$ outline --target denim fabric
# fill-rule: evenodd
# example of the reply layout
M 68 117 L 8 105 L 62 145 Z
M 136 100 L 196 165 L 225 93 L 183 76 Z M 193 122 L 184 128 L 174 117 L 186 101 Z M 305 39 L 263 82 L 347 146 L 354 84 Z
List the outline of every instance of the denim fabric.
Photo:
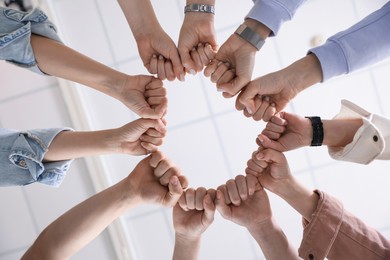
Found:
M 21 132 L 11 129 L 0 128 L 0 186 L 17 186 L 30 184 L 36 182 L 57 187 L 61 184 L 71 163 L 71 160 L 44 163 L 42 162 L 44 155 L 47 151 L 50 144 L 54 138 L 58 134 L 63 131 L 72 130 L 68 128 L 54 129 L 40 129 Z
M 5 60 L 14 64 L 28 69 L 40 74 L 45 74 L 38 68 L 30 42 L 31 33 L 39 35 L 61 42 L 61 41 L 57 34 L 57 30 L 54 24 L 49 21 L 45 13 L 39 9 L 34 9 L 30 12 L 24 12 L 8 8 L 0 7 L 0 59 Z

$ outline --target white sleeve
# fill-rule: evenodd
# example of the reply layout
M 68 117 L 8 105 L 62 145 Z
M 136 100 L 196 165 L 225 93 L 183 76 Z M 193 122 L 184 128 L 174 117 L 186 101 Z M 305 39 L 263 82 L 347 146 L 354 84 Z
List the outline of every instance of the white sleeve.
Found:
M 375 159 L 390 160 L 390 145 L 385 145 L 390 143 L 390 119 L 384 117 L 379 115 L 373 114 L 367 111 L 353 103 L 347 100 L 341 100 L 342 105 L 339 113 L 333 119 L 360 118 L 363 120 L 363 124 L 356 132 L 352 142 L 344 147 L 328 147 L 329 154 L 333 159 L 347 161 L 364 164 L 368 164 Z

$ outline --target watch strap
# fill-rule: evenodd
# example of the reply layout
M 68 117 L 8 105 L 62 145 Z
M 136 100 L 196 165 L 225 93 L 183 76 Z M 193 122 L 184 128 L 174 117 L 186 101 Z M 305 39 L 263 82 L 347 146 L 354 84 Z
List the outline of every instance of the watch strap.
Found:
M 324 136 L 323 125 L 320 117 L 316 116 L 312 116 L 308 117 L 305 118 L 308 118 L 311 122 L 313 131 L 313 135 L 312 139 L 311 146 L 321 146 L 323 141 Z
M 256 48 L 259 51 L 263 45 L 264 45 L 265 41 L 261 36 L 245 24 L 241 24 L 237 29 L 235 32 L 235 34 L 236 34 Z
M 211 5 L 203 4 L 187 4 L 184 9 L 184 13 L 191 12 L 201 12 L 215 14 L 215 7 Z

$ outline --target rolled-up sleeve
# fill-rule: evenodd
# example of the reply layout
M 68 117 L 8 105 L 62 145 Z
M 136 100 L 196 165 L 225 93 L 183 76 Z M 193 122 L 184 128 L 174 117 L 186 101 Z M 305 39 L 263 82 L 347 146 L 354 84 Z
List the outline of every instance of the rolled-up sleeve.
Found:
M 345 210 L 341 202 L 335 198 L 323 192 L 317 190 L 315 191 L 319 196 L 319 201 L 310 221 L 303 219 L 304 230 L 303 237 L 299 250 L 299 255 L 304 259 L 340 259 L 389 259 L 390 255 L 390 241 L 386 239 L 383 235 L 373 228 L 367 225 L 357 217 Z
M 390 158 L 390 150 L 389 146 L 390 138 L 390 121 L 389 119 L 379 115 L 373 114 L 367 111 L 353 103 L 347 100 L 342 100 L 340 112 L 333 118 L 336 119 L 358 118 L 363 120 L 363 124 L 357 131 L 354 136 L 353 141 L 344 147 L 328 147 L 329 154 L 333 159 L 353 162 L 363 164 L 367 164 L 376 159 L 389 160 Z
M 328 39 L 323 45 L 309 50 L 309 53 L 314 53 L 319 60 L 322 68 L 323 76 L 323 82 L 342 74 L 347 74 L 375 63 L 390 57 L 390 1 L 381 8 L 371 14 L 362 20 L 346 30 L 338 33 Z
M 37 129 L 20 132 L 16 130 L 2 128 L 0 131 L 0 186 L 14 186 L 27 185 L 36 182 L 51 186 L 58 187 L 64 179 L 67 171 L 71 165 L 71 160 L 48 162 L 43 162 L 43 158 L 49 147 L 51 142 L 60 132 L 73 130 L 69 128 Z
M 45 74 L 38 68 L 30 41 L 31 35 L 32 33 L 61 42 L 54 24 L 48 20 L 47 15 L 41 10 L 37 8 L 29 12 L 23 12 L 13 9 L 0 7 L 0 59 L 30 70 L 40 74 Z
M 271 31 L 271 36 L 277 35 L 283 23 L 292 19 L 295 14 L 297 10 L 306 0 L 290 0 L 286 1 L 270 0 L 256 0 L 252 9 L 251 9 L 246 18 L 250 18 L 258 21 L 262 23 L 268 27 Z

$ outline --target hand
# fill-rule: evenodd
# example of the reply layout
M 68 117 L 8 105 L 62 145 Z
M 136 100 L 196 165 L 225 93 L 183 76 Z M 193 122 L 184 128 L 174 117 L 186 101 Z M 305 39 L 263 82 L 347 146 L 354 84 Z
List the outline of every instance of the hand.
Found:
M 215 60 L 208 65 L 204 71 L 204 75 L 211 78 L 212 82 L 217 84 L 218 91 L 223 92 L 224 98 L 229 98 L 234 96 L 251 80 L 257 49 L 235 34 L 233 34 L 228 39 L 220 48 L 215 56 Z
M 202 71 L 204 66 L 207 66 L 214 57 L 217 47 L 216 36 L 214 26 L 214 15 L 207 13 L 196 13 L 190 12 L 185 14 L 185 17 L 180 32 L 178 43 L 178 48 L 182 63 L 187 72 L 193 75 L 197 72 Z M 199 52 L 204 55 L 198 55 Z
M 144 34 L 143 36 L 136 39 L 139 53 L 144 65 L 151 74 L 157 74 L 158 78 L 161 80 L 169 79 L 167 80 L 172 81 L 176 78 L 184 82 L 184 69 L 181 63 L 178 51 L 175 44 L 171 38 L 160 28 L 154 28 L 149 32 Z
M 270 98 L 269 103 L 274 103 L 277 113 L 284 109 L 291 100 L 300 92 L 306 88 L 322 80 L 322 72 L 320 64 L 315 55 L 309 54 L 304 58 L 281 70 L 255 79 L 250 82 L 240 94 L 236 102 L 236 107 L 238 110 L 242 110 L 246 109 L 250 114 L 252 114 L 259 109 L 259 104 L 256 103 L 257 96 Z
M 312 130 L 311 123 L 309 119 L 285 112 L 280 112 L 280 113 L 272 117 L 270 121 L 267 123 L 266 127 L 258 137 L 256 141 L 258 145 L 266 148 L 270 148 L 282 152 L 292 150 L 300 147 L 309 146 L 311 143 Z
M 138 115 L 144 118 L 161 119 L 167 112 L 167 103 L 166 90 L 163 85 L 162 81 L 152 76 L 140 75 L 135 76 L 128 76 L 126 80 L 123 85 L 118 87 L 113 95 L 116 98 L 126 105 L 127 107 Z
M 268 196 L 255 177 L 251 175 L 246 176 L 238 175 L 235 180 L 229 180 L 226 184 L 219 187 L 217 191 L 217 196 L 215 202 L 217 209 L 224 218 L 249 229 L 251 229 L 271 219 L 272 215 Z M 231 200 L 232 204 L 229 203 Z
M 272 149 L 266 149 L 260 148 L 258 151 L 253 153 L 252 159 L 248 161 L 246 170 L 247 176 L 251 175 L 257 177 L 263 187 L 277 194 L 280 189 L 283 189 L 283 185 L 293 179 L 286 159 L 283 153 L 277 151 Z
M 141 118 L 127 124 L 117 129 L 110 133 L 109 139 L 108 143 L 113 147 L 113 149 L 120 153 L 132 155 L 143 155 L 157 150 L 158 146 L 162 145 L 166 132 L 165 120 L 157 119 L 145 119 Z
M 127 182 L 128 180 L 129 191 L 134 193 L 134 196 L 129 196 L 137 199 L 136 200 L 140 203 L 156 203 L 161 204 L 164 206 L 173 207 L 177 202 L 182 194 L 184 189 L 188 186 L 188 180 L 181 174 L 180 170 L 170 163 L 169 164 L 169 170 L 175 174 L 170 177 L 168 186 L 160 185 L 159 178 L 154 175 L 155 168 L 151 164 L 151 160 L 155 161 L 154 156 L 162 159 L 157 163 L 161 163 L 166 160 L 161 154 L 161 152 L 154 152 L 139 163 L 128 177 Z
M 179 201 L 173 209 L 173 223 L 175 230 L 176 236 L 178 236 L 182 239 L 193 240 L 199 239 L 202 233 L 210 226 L 214 219 L 215 207 L 214 202 L 216 191 L 212 189 L 208 190 L 202 187 L 195 189 L 188 189 L 184 192 Z

